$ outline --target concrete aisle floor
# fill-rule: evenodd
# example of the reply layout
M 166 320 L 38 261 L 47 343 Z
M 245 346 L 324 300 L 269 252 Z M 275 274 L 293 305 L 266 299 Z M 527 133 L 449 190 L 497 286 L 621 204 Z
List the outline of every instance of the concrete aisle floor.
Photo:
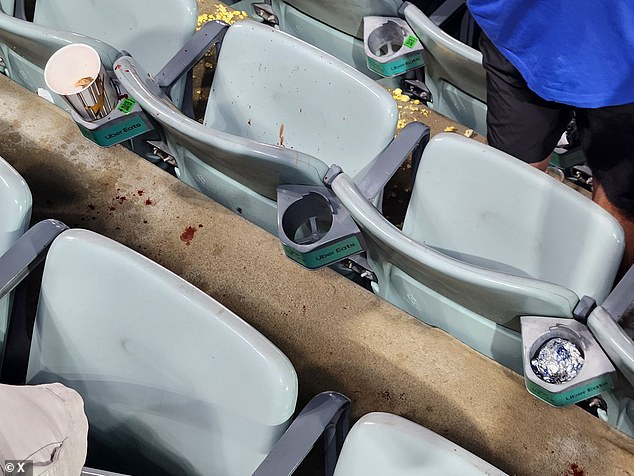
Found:
M 328 389 L 339 390 L 351 397 L 354 419 L 369 411 L 387 411 L 403 415 L 445 436 L 511 474 L 532 475 L 632 475 L 634 467 L 634 441 L 577 408 L 554 409 L 527 394 L 520 376 L 477 354 L 447 334 L 423 324 L 329 270 L 306 271 L 284 257 L 277 239 L 119 146 L 104 150 L 85 140 L 65 113 L 0 75 L 0 154 L 23 175 L 34 193 L 34 220 L 55 217 L 74 227 L 91 229 L 121 242 L 174 271 L 237 313 L 265 334 L 288 355 L 299 373 L 301 404 L 317 392 Z

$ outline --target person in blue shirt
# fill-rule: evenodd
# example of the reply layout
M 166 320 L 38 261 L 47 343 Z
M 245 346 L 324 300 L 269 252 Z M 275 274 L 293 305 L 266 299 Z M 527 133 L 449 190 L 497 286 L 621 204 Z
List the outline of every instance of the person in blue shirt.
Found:
M 621 224 L 625 233 L 625 252 L 621 274 L 634 263 L 634 0 L 475 0 L 467 0 L 468 7 L 483 32 L 479 43 L 487 76 L 487 136 L 489 144 L 543 170 L 548 166 L 549 156 L 574 114 L 582 148 L 593 174 L 593 200 L 612 214 Z

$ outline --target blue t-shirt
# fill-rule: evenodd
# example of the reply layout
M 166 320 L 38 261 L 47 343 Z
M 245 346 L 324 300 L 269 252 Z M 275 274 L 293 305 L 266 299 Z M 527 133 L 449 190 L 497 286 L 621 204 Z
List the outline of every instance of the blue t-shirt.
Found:
M 634 0 L 466 0 L 475 19 L 493 43 L 524 77 L 530 89 L 545 99 L 584 108 L 593 108 L 634 103 Z

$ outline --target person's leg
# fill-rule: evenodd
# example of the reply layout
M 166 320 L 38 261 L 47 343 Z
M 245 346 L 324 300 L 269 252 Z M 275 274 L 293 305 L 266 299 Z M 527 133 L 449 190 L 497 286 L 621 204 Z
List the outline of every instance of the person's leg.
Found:
M 614 216 L 622 226 L 625 234 L 625 252 L 621 268 L 620 275 L 624 274 L 634 262 L 634 103 L 625 105 L 593 109 L 578 109 L 576 115 L 581 145 L 593 174 L 593 200 Z
M 487 81 L 487 140 L 490 145 L 534 166 L 544 172 L 548 166 L 550 154 L 556 145 L 572 116 L 572 108 L 556 103 L 543 100 L 527 87 L 526 82 L 518 71 L 497 49 L 483 33 L 480 39 L 480 48 L 483 55 L 483 65 L 486 71 Z

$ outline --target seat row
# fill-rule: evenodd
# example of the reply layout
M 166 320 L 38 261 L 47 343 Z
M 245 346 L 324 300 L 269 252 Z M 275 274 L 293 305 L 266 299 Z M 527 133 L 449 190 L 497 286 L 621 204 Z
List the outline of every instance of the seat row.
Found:
M 370 413 L 359 420 L 348 434 L 348 398 L 333 391 L 317 395 L 295 416 L 298 386 L 294 366 L 278 348 L 232 312 L 184 280 L 145 257 L 108 238 L 87 230 L 69 229 L 57 220 L 45 220 L 28 229 L 32 199 L 27 185 L 7 163 L 0 158 L 0 207 L 8 212 L 0 216 L 0 302 L 4 302 L 3 326 L 7 331 L 0 362 L 2 382 L 28 384 L 20 390 L 0 384 L 0 397 L 12 403 L 0 405 L 3 422 L 0 457 L 5 462 L 30 460 L 48 474 L 71 474 L 65 458 L 82 453 L 80 424 L 71 425 L 69 421 L 80 421 L 81 405 L 68 401 L 59 419 L 56 403 L 64 393 L 54 386 L 44 398 L 36 385 L 60 383 L 80 393 L 88 423 L 88 463 L 100 469 L 84 468 L 84 475 L 108 475 L 113 470 L 128 474 L 173 474 L 274 475 L 291 474 L 322 435 L 326 450 L 325 474 L 346 475 L 398 474 L 425 471 L 429 474 L 504 474 L 492 466 L 431 431 L 401 417 L 384 413 Z M 45 260 L 38 305 L 29 346 L 28 315 L 8 311 L 9 295 L 41 260 Z M 8 428 L 20 428 L 21 438 L 13 438 Z
M 94 11 L 70 2 L 62 7 L 36 2 L 35 25 L 0 13 L 0 40 L 11 46 L 5 48 L 7 74 L 34 90 L 42 86 L 42 70 L 48 57 L 59 47 L 78 40 L 94 46 L 126 92 L 138 102 L 163 136 L 164 144 L 177 163 L 180 179 L 272 233 L 277 232 L 276 188 L 288 184 L 323 186 L 329 163 L 339 165 L 343 171 L 329 186 L 363 230 L 370 269 L 376 275 L 375 292 L 423 321 L 442 328 L 485 355 L 520 373 L 523 369 L 519 317 L 523 315 L 569 317 L 585 295 L 601 304 L 611 289 L 623 249 L 623 232 L 613 218 L 587 199 L 507 155 L 479 143 L 454 135 L 435 136 L 422 154 L 403 230 L 391 226 L 380 213 L 381 196 L 367 197 L 355 187 L 391 158 L 390 152 L 397 119 L 397 107 L 388 93 L 368 78 L 329 55 L 278 30 L 248 20 L 230 26 L 214 23 L 196 34 L 203 51 L 209 44 L 221 43 L 203 125 L 177 109 L 183 102 L 182 79 L 196 54 L 191 51 L 194 19 L 192 2 L 171 2 L 171 16 L 189 19 L 183 23 L 167 21 L 163 28 L 172 48 L 144 50 L 149 37 L 133 36 L 126 23 L 106 15 L 98 17 L 102 38 L 117 45 L 113 47 L 80 34 L 92 34 L 84 19 Z M 615 404 L 610 419 L 633 432 L 627 401 Z M 142 6 L 135 3 L 125 20 L 141 24 L 148 21 Z M 186 43 L 189 61 L 170 60 L 177 42 Z M 414 135 L 419 143 L 417 156 L 424 145 L 424 134 Z

